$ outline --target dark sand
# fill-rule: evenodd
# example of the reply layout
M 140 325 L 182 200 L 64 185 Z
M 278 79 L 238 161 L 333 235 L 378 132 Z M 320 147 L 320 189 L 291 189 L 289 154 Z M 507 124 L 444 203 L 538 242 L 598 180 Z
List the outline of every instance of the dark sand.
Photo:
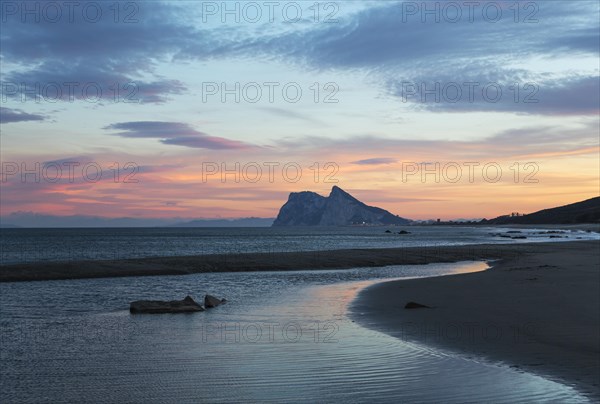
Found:
M 0 282 L 53 280 L 66 279 L 161 275 L 178 275 L 207 272 L 263 271 L 274 270 L 337 269 L 405 264 L 424 264 L 436 262 L 452 262 L 464 260 L 475 260 L 517 258 L 531 252 L 551 252 L 557 248 L 557 243 L 531 243 L 527 244 L 485 245 L 380 249 L 360 249 L 325 251 L 277 253 L 255 253 L 147 258 L 136 259 L 76 261 L 5 265 L 0 266 Z
M 352 315 L 363 325 L 384 332 L 402 339 L 485 358 L 545 376 L 574 386 L 594 400 L 599 400 L 600 394 L 600 241 L 580 241 L 507 247 L 516 254 L 506 257 L 487 271 L 431 278 L 386 282 L 377 284 L 362 291 L 352 306 Z M 404 309 L 404 305 L 411 300 L 428 306 L 432 309 Z
M 600 241 L 574 241 L 568 242 L 383 249 L 364 249 L 287 253 L 219 255 L 133 259 L 110 261 L 73 261 L 62 263 L 43 263 L 0 266 L 0 282 L 134 276 L 171 275 L 212 272 L 325 269 L 381 266 L 400 264 L 421 264 L 470 260 L 502 260 L 491 269 L 479 273 L 380 283 L 364 290 L 353 304 L 353 315 L 362 324 L 404 339 L 484 357 L 572 384 L 595 399 L 600 398 Z M 406 310 L 402 307 L 409 301 L 423 303 L 434 308 Z

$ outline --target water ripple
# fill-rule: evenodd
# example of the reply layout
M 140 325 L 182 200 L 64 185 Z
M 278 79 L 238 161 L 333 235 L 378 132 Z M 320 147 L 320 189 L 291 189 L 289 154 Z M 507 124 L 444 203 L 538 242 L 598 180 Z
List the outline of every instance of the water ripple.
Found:
M 361 288 L 380 280 L 481 270 L 485 268 L 484 262 L 419 266 L 401 266 L 340 271 L 309 271 L 190 275 L 184 276 L 61 281 L 5 284 L 0 285 L 1 350 L 1 402 L 8 402 L 239 402 L 447 402 L 587 402 L 585 398 L 569 387 L 526 373 L 408 343 L 355 324 L 347 316 L 348 305 Z M 127 301 L 146 298 L 176 298 L 189 292 L 197 297 L 208 292 L 228 297 L 229 303 L 211 311 L 189 315 L 133 316 L 127 312 Z

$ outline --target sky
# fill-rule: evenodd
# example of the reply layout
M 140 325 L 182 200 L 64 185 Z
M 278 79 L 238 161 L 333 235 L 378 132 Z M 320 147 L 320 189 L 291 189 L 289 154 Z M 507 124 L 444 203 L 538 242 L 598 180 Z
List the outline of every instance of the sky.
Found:
M 1 1 L 0 65 L 1 171 L 0 215 L 5 219 L 25 214 L 127 217 L 140 219 L 274 217 L 290 192 L 309 190 L 326 195 L 335 184 L 364 202 L 412 219 L 490 218 L 513 212 L 527 213 L 600 195 L 600 78 L 600 2 L 579 1 L 399 2 L 388 1 L 294 2 L 127 1 L 123 2 Z

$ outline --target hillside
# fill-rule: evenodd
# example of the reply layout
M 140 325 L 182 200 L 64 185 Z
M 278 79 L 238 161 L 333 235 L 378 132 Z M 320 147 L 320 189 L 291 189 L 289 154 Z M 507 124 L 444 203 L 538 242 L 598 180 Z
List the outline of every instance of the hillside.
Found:
M 521 216 L 502 216 L 489 220 L 482 220 L 482 223 L 491 224 L 567 224 L 590 223 L 600 223 L 600 197 L 596 197 L 587 200 L 563 206 L 541 210 L 533 213 Z

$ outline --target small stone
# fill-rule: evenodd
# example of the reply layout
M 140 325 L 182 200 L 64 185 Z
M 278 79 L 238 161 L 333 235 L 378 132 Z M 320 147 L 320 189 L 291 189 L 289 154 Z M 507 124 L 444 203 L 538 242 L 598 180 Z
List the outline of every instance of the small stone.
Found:
M 410 309 L 427 308 L 432 308 L 429 306 L 414 302 L 410 301 L 412 302 L 405 303 L 407 304 L 403 307 L 406 309 Z
M 224 299 L 220 299 L 211 295 L 206 295 L 204 300 L 204 304 L 205 308 L 213 308 L 218 306 L 224 303 L 228 300 Z

